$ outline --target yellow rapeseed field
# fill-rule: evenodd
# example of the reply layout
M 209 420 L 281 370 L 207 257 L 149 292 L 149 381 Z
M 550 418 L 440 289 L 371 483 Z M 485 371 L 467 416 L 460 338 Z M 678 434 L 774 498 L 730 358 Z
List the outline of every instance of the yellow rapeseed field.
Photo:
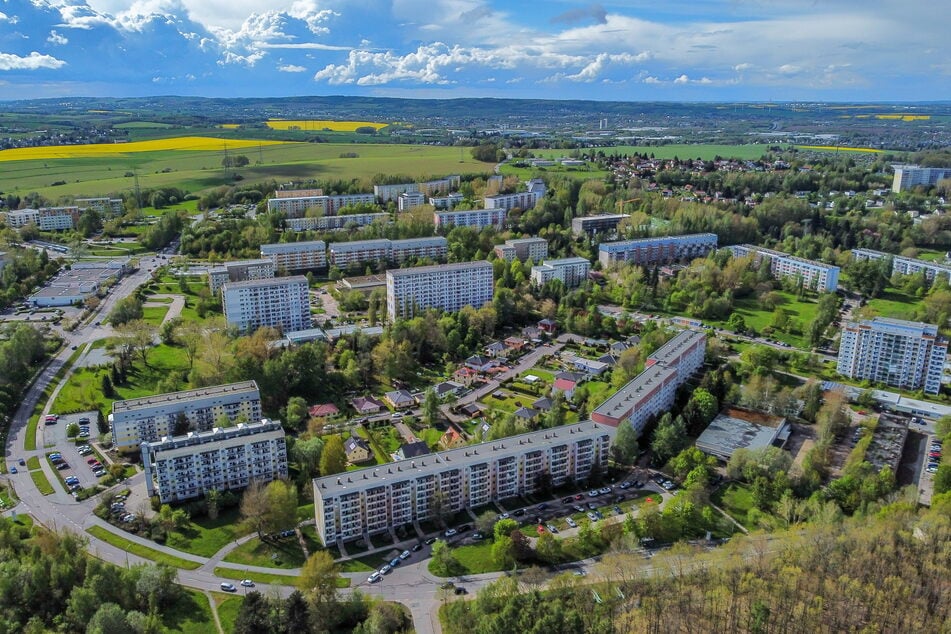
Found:
M 913 121 L 922 120 L 930 120 L 930 115 L 897 114 L 878 114 L 874 115 L 876 119 L 889 120 Z
M 352 121 L 306 120 L 269 120 L 265 122 L 269 128 L 277 130 L 291 130 L 296 129 L 310 131 L 320 131 L 326 129 L 334 131 L 352 132 L 361 127 L 372 127 L 377 130 L 387 126 L 387 123 Z
M 797 149 L 810 150 L 835 151 L 852 152 L 881 153 L 885 150 L 869 148 L 861 148 L 838 146 L 814 146 L 798 145 Z
M 225 139 L 206 137 L 177 137 L 125 143 L 16 148 L 0 151 L 0 161 L 43 160 L 120 156 L 131 153 L 151 152 L 172 150 L 187 151 L 218 151 L 280 144 L 287 143 L 280 141 Z
M 226 123 L 222 124 L 219 124 L 217 127 L 224 129 L 237 129 L 240 125 L 241 124 L 231 123 Z

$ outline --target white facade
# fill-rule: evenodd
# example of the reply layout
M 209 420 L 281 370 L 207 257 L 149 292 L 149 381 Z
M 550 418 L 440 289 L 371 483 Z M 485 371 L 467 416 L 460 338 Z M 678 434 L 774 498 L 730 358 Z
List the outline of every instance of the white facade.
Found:
M 355 539 L 418 521 L 434 519 L 433 500 L 437 490 L 441 492 L 447 514 L 480 507 L 495 501 L 533 493 L 546 481 L 555 486 L 586 480 L 596 464 L 601 469 L 606 468 L 609 448 L 615 430 L 587 422 L 519 435 L 496 441 L 436 453 L 417 458 L 316 479 L 313 483 L 317 532 L 324 544 Z
M 410 318 L 422 309 L 436 308 L 449 312 L 454 312 L 468 305 L 479 307 L 493 300 L 493 265 L 486 261 L 471 262 L 388 270 L 386 274 L 387 302 L 387 313 L 391 323 L 399 319 Z
M 399 212 L 404 212 L 421 206 L 426 204 L 426 195 L 418 191 L 401 193 L 397 198 Z
M 402 194 L 419 192 L 419 187 L 417 183 L 399 183 L 401 184 L 378 185 L 374 185 L 374 194 L 376 198 L 385 203 L 393 200 L 397 200 Z M 425 194 L 420 194 L 425 200 Z
M 896 193 L 909 189 L 917 185 L 934 186 L 942 179 L 951 178 L 951 168 L 942 168 L 920 167 L 916 165 L 893 165 L 894 175 L 892 187 L 892 191 Z
M 304 330 L 311 327 L 308 278 L 299 276 L 225 283 L 222 288 L 222 299 L 224 314 L 229 325 L 236 326 L 241 332 L 251 332 L 262 326 L 276 327 L 285 332 Z
M 12 228 L 21 228 L 29 224 L 39 224 L 39 211 L 36 209 L 23 209 L 6 212 L 6 224 Z
M 80 198 L 75 200 L 76 205 L 80 208 L 85 209 L 93 209 L 105 217 L 109 217 L 122 216 L 125 210 L 123 199 L 99 198 Z
M 245 488 L 253 481 L 264 483 L 287 477 L 288 469 L 285 435 L 280 422 L 265 419 L 257 423 L 242 424 L 229 428 L 216 428 L 203 432 L 191 432 L 183 436 L 142 443 L 141 452 L 148 497 L 158 495 L 160 503 L 179 502 L 203 496 L 210 490 L 224 491 Z
M 566 288 L 572 288 L 581 284 L 586 280 L 590 267 L 590 263 L 587 259 L 578 257 L 545 260 L 543 264 L 533 266 L 531 270 L 531 283 L 539 287 L 554 279 L 562 282 Z
M 430 205 L 439 210 L 453 210 L 458 204 L 462 202 L 464 198 L 462 194 L 458 193 L 449 193 L 447 196 L 431 197 L 428 200 Z
M 285 213 L 289 218 L 303 217 L 309 212 L 319 215 L 335 216 L 342 207 L 360 204 L 372 205 L 376 203 L 376 197 L 372 194 L 355 194 L 351 195 L 312 195 L 308 196 L 272 198 L 268 200 L 268 211 Z
M 819 291 L 832 292 L 836 291 L 838 287 L 839 267 L 801 258 L 771 249 L 745 244 L 729 247 L 735 257 L 743 257 L 752 254 L 757 264 L 764 257 L 769 258 L 771 272 L 774 277 L 801 277 L 807 288 L 814 288 Z
M 209 268 L 209 284 L 212 295 L 217 296 L 224 283 L 249 280 L 269 279 L 274 277 L 275 267 L 272 259 L 258 259 L 228 262 L 220 266 Z
M 283 269 L 289 271 L 295 271 L 319 269 L 326 268 L 327 264 L 326 255 L 326 245 L 322 240 L 313 241 L 286 243 L 265 244 L 260 247 L 261 258 L 268 258 L 273 261 L 275 269 Z
M 469 226 L 480 228 L 494 226 L 500 229 L 504 227 L 507 217 L 507 208 L 494 209 L 434 212 L 434 224 L 437 229 L 446 226 Z
M 350 226 L 366 226 L 378 222 L 390 222 L 390 213 L 381 212 L 379 213 L 357 214 L 349 214 L 337 216 L 304 217 L 300 218 L 286 218 L 284 222 L 287 229 L 291 231 L 298 231 L 318 230 L 331 231 L 344 229 Z
M 531 238 L 513 239 L 507 240 L 501 245 L 496 245 L 494 249 L 498 258 L 510 261 L 517 259 L 524 261 L 530 260 L 537 262 L 548 256 L 548 241 L 543 238 L 533 237 Z
M 837 372 L 852 379 L 868 380 L 908 390 L 920 389 L 929 394 L 939 394 L 949 341 L 939 336 L 937 326 L 928 324 L 876 317 L 872 320 L 846 323 L 842 330 L 837 365 Z
M 440 236 L 397 240 L 381 239 L 345 242 L 334 242 L 329 245 L 329 262 L 341 268 L 345 268 L 353 263 L 358 263 L 378 261 L 389 261 L 402 262 L 411 257 L 418 258 L 426 257 L 436 259 L 444 258 L 447 254 L 447 239 Z
M 54 231 L 75 229 L 79 216 L 79 208 L 74 206 L 69 207 L 39 208 L 38 228 L 43 231 Z
M 259 390 L 255 381 L 242 382 L 125 400 L 114 402 L 108 418 L 111 427 L 114 446 L 120 450 L 137 448 L 144 441 L 156 441 L 173 433 L 177 419 L 183 416 L 193 431 L 206 431 L 212 429 L 218 417 L 227 416 L 232 423 L 240 419 L 251 421 L 261 420 L 261 406 Z
M 892 259 L 891 274 L 912 275 L 924 272 L 926 279 L 931 283 L 939 274 L 951 278 L 951 266 L 923 260 L 885 253 L 869 249 L 852 249 L 851 254 L 854 260 L 882 260 L 888 258 Z
M 705 233 L 657 237 L 617 242 L 604 242 L 599 245 L 599 262 L 606 267 L 618 262 L 629 262 L 636 265 L 645 266 L 670 264 L 702 257 L 717 249 L 718 241 L 716 234 Z

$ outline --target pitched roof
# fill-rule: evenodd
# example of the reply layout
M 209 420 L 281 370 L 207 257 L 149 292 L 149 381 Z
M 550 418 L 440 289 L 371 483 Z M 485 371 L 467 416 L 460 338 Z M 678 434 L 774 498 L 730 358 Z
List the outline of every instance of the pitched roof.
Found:
M 532 403 L 532 407 L 538 410 L 547 411 L 552 408 L 552 402 L 550 398 L 546 397 L 542 397 Z
M 360 410 L 372 408 L 374 407 L 379 409 L 384 407 L 383 403 L 371 396 L 364 397 L 357 397 L 351 400 L 351 404 L 355 409 Z
M 325 403 L 323 404 L 317 404 L 309 408 L 308 412 L 310 416 L 314 417 L 331 416 L 338 414 L 339 410 L 333 403 Z
M 530 408 L 522 407 L 515 411 L 514 415 L 518 418 L 523 418 L 530 419 L 535 417 L 539 413 L 535 410 Z
M 429 454 L 430 450 L 425 441 L 420 440 L 415 442 L 403 444 L 398 451 L 398 454 L 404 459 L 409 459 Z
M 396 390 L 385 393 L 386 398 L 392 403 L 396 403 L 415 402 L 415 400 L 411 394 L 406 390 Z
M 350 436 L 344 443 L 344 448 L 346 453 L 349 454 L 358 448 L 369 451 L 369 445 L 363 438 Z
M 560 379 L 556 379 L 553 385 L 554 389 L 565 391 L 573 390 L 577 386 L 577 382 L 562 378 L 558 378 Z

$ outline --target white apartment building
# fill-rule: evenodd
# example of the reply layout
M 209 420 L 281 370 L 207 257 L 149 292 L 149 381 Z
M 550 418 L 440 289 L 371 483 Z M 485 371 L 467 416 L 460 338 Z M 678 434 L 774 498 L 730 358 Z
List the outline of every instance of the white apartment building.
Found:
M 305 217 L 299 218 L 287 218 L 283 221 L 287 229 L 296 232 L 314 230 L 333 231 L 347 228 L 349 226 L 363 227 L 378 222 L 387 223 L 392 219 L 389 213 L 381 212 L 380 213 L 356 214 L 350 214 L 335 216 Z
M 297 276 L 224 283 L 222 290 L 222 301 L 224 314 L 229 325 L 233 325 L 243 332 L 251 332 L 262 326 L 276 327 L 285 332 L 304 330 L 311 327 L 309 288 L 306 276 Z
M 123 199 L 102 198 L 77 198 L 74 203 L 81 209 L 92 209 L 98 212 L 104 217 L 112 217 L 124 215 L 125 210 Z
M 305 196 L 272 198 L 268 200 L 268 212 L 280 212 L 286 214 L 288 218 L 296 218 L 305 216 L 309 212 L 318 215 L 335 216 L 342 207 L 360 204 L 372 205 L 376 203 L 376 197 L 372 194 L 355 194 L 351 195 L 313 195 Z
M 631 217 L 627 214 L 603 214 L 599 215 L 578 217 L 572 219 L 572 231 L 575 236 L 586 234 L 592 235 L 596 233 L 612 233 L 616 232 L 620 223 L 625 219 Z
M 425 201 L 425 194 L 419 191 L 419 185 L 416 183 L 399 183 L 401 184 L 378 185 L 374 185 L 374 196 L 381 202 L 385 203 L 390 201 L 399 199 L 403 194 L 418 193 Z
M 43 231 L 54 231 L 74 229 L 77 225 L 79 218 L 79 208 L 75 206 L 68 207 L 42 208 L 38 210 L 39 214 L 38 225 L 39 229 Z
M 152 442 L 172 434 L 180 417 L 187 419 L 190 430 L 199 431 L 211 430 L 220 416 L 227 416 L 230 421 L 235 422 L 239 420 L 254 421 L 261 419 L 261 405 L 258 387 L 254 381 L 242 382 L 118 401 L 114 402 L 108 418 L 112 433 L 113 445 L 120 450 L 135 449 L 144 441 Z
M 545 188 L 543 182 L 540 187 L 536 186 L 534 190 L 509 194 L 502 194 L 484 197 L 484 209 L 502 209 L 509 210 L 517 208 L 524 210 L 533 209 L 545 194 Z
M 801 258 L 771 249 L 747 244 L 729 247 L 735 257 L 744 257 L 752 254 L 757 265 L 764 257 L 769 259 L 771 271 L 774 277 L 801 277 L 807 288 L 814 288 L 819 291 L 832 292 L 838 289 L 839 267 Z
M 613 427 L 623 424 L 631 424 L 639 434 L 650 417 L 660 415 L 673 405 L 678 387 L 686 382 L 703 364 L 706 347 L 706 335 L 699 331 L 687 330 L 681 332 L 647 358 L 645 370 L 625 385 L 596 408 L 591 415 L 592 421 Z
M 312 241 L 285 243 L 263 244 L 260 248 L 261 257 L 271 259 L 276 270 L 283 269 L 287 271 L 298 271 L 320 269 L 327 268 L 326 251 L 326 244 L 321 240 Z
M 345 242 L 331 242 L 328 248 L 329 256 L 329 263 L 343 269 L 354 263 L 384 261 L 388 260 L 390 249 L 390 239 L 374 239 Z
M 641 266 L 665 265 L 704 257 L 718 248 L 718 235 L 711 233 L 665 236 L 615 242 L 604 242 L 599 245 L 599 260 L 604 268 L 619 262 L 627 262 Z
M 929 394 L 938 394 L 948 350 L 948 341 L 939 335 L 937 325 L 876 317 L 871 320 L 856 322 L 847 322 L 842 329 L 837 366 L 838 373 L 849 378 L 872 381 L 894 387 L 910 390 L 920 389 Z
M 578 286 L 586 280 L 590 269 L 590 263 L 587 259 L 579 257 L 572 257 L 560 259 L 546 260 L 540 265 L 532 266 L 530 277 L 533 285 L 540 287 L 552 280 L 560 280 L 566 288 L 572 288 Z
M 158 496 L 161 504 L 179 502 L 200 497 L 212 490 L 222 491 L 244 489 L 253 481 L 264 483 L 288 477 L 288 462 L 284 431 L 279 421 L 262 420 L 256 423 L 242 424 L 228 428 L 214 428 L 208 431 L 192 432 L 182 436 L 166 437 L 154 442 L 143 442 L 140 449 L 145 473 L 146 492 L 149 497 Z
M 371 193 L 365 194 L 337 195 L 328 196 L 326 208 L 327 215 L 333 216 L 338 214 L 340 209 L 354 205 L 376 205 L 376 197 Z
M 39 210 L 35 209 L 22 209 L 7 212 L 5 216 L 6 224 L 11 228 L 21 228 L 29 224 L 39 224 Z
M 400 193 L 397 198 L 398 208 L 398 212 L 405 212 L 423 205 L 426 204 L 426 195 L 418 191 Z
M 891 254 L 869 249 L 852 249 L 851 254 L 854 260 L 882 260 L 888 258 L 892 259 L 891 274 L 912 275 L 924 272 L 926 279 L 932 283 L 937 276 L 941 275 L 951 278 L 951 266 L 933 262 Z
M 494 248 L 497 257 L 506 261 L 510 261 L 517 259 L 524 261 L 530 260 L 537 262 L 548 256 L 548 242 L 545 238 L 532 237 L 531 238 L 511 239 L 506 241 L 501 245 L 496 245 Z
M 464 198 L 462 194 L 454 192 L 446 195 L 447 196 L 431 197 L 428 200 L 429 204 L 438 210 L 453 210 L 458 204 L 462 202 Z
M 892 191 L 896 193 L 909 189 L 917 185 L 934 186 L 942 179 L 951 178 L 951 168 L 944 168 L 922 167 L 915 165 L 893 165 L 894 175 L 892 187 Z
M 428 196 L 439 193 L 447 193 L 458 188 L 461 184 L 461 175 L 451 175 L 444 178 L 417 183 L 419 191 Z
M 441 494 L 446 515 L 468 509 L 477 508 L 495 501 L 533 493 L 546 480 L 556 487 L 571 482 L 585 482 L 595 464 L 606 469 L 609 447 L 616 430 L 587 421 L 581 423 L 514 436 L 500 440 L 436 453 L 421 457 L 320 478 L 313 480 L 317 532 L 324 544 L 356 539 L 419 521 L 434 519 L 433 499 L 438 490 Z
M 272 259 L 256 259 L 254 260 L 247 260 L 227 262 L 220 266 L 211 267 L 208 272 L 210 289 L 213 296 L 216 296 L 226 282 L 232 282 L 262 279 L 269 279 L 274 277 L 275 267 Z
M 494 226 L 500 229 L 504 227 L 507 217 L 507 208 L 494 209 L 455 211 L 441 211 L 434 212 L 434 224 L 437 229 L 449 226 L 469 226 L 479 228 Z
M 435 307 L 448 312 L 454 312 L 468 305 L 479 307 L 493 300 L 493 265 L 486 261 L 476 261 L 440 265 L 388 270 L 386 274 L 387 302 L 387 313 L 391 323 L 398 319 L 411 318 L 419 311 Z
M 448 243 L 446 238 L 441 236 L 428 237 L 394 240 L 390 241 L 390 250 L 389 259 L 398 262 L 402 262 L 410 258 L 421 258 L 444 259 L 448 253 Z

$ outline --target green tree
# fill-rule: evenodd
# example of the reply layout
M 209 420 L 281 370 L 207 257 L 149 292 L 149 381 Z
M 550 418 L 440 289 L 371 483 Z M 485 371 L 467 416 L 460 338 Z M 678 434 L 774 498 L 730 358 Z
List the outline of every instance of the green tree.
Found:
M 268 634 L 275 631 L 271 617 L 271 606 L 266 598 L 259 591 L 251 591 L 244 598 L 234 622 L 233 634 Z
M 299 632 L 305 632 L 309 631 L 310 619 L 309 607 L 304 596 L 299 590 L 294 590 L 285 602 L 281 616 L 281 629 L 283 633 L 292 634 Z
M 327 550 L 318 550 L 309 557 L 302 568 L 296 586 L 308 601 L 312 615 L 322 622 L 333 621 L 330 617 L 336 608 L 338 587 L 340 576 L 340 570 Z
M 265 487 L 265 498 L 266 508 L 265 529 L 271 532 L 275 532 L 292 528 L 297 525 L 297 518 L 298 497 L 297 488 L 294 484 L 281 480 L 274 480 Z
M 511 537 L 507 535 L 503 535 L 495 538 L 492 548 L 492 555 L 493 561 L 499 569 L 504 570 L 512 568 L 515 563 L 515 545 Z
M 439 401 L 434 389 L 430 388 L 426 392 L 422 408 L 423 420 L 427 427 L 434 427 L 439 420 Z
M 86 626 L 86 634 L 134 634 L 126 618 L 126 611 L 120 606 L 114 603 L 103 603 Z
M 687 442 L 686 429 L 681 417 L 672 418 L 669 413 L 663 416 L 655 430 L 653 439 L 651 443 L 651 448 L 655 464 L 664 464 L 676 455 Z
M 934 476 L 934 494 L 944 494 L 951 490 L 951 465 L 943 464 L 939 466 L 937 471 Z
M 110 399 L 115 396 L 115 392 L 113 384 L 110 378 L 109 374 L 103 374 L 101 381 L 101 390 L 104 397 Z
M 286 423 L 291 429 L 300 430 L 307 419 L 309 415 L 309 410 L 307 402 L 304 398 L 297 396 L 293 396 L 288 401 L 285 412 Z
M 66 437 L 72 439 L 78 436 L 80 431 L 78 423 L 70 423 L 66 428 Z
M 546 531 L 538 537 L 536 542 L 535 551 L 540 559 L 545 563 L 552 564 L 560 562 L 563 555 L 561 540 L 557 539 L 550 533 Z
M 628 422 L 622 422 L 618 429 L 613 442 L 611 450 L 613 459 L 618 463 L 624 465 L 632 465 L 636 461 L 639 450 L 637 433 L 632 424 Z
M 346 454 L 343 445 L 343 440 L 337 435 L 332 435 L 326 442 L 322 450 L 320 458 L 320 472 L 321 476 L 325 476 L 343 472 L 346 467 Z
M 461 566 L 453 551 L 445 541 L 438 540 L 433 543 L 431 551 L 432 565 L 433 572 L 440 576 L 451 576 L 455 574 L 460 570 Z

